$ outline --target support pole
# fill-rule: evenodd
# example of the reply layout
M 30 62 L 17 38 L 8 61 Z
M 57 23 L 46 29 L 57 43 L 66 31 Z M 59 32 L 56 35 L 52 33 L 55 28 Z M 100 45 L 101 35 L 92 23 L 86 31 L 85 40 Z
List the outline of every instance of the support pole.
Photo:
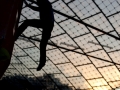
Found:
M 1 47 L 6 49 L 8 52 L 10 56 L 11 57 L 13 49 L 14 43 L 14 38 L 13 40 L 14 33 L 16 29 L 17 23 L 19 22 L 17 22 L 19 18 L 20 13 L 23 1 L 24 0 L 0 0 L 0 39 L 4 39 L 3 40 L 2 44 L 0 41 L 0 49 Z M 0 80 L 1 78 L 5 72 L 9 65 L 11 60 L 10 60 L 11 58 L 8 59 L 3 61 L 4 60 L 0 59 Z

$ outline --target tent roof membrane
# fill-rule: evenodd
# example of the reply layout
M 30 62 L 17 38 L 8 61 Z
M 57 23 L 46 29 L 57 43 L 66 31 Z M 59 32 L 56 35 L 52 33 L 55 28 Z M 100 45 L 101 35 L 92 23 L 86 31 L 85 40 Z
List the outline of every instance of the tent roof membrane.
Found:
M 42 32 L 41 28 L 28 27 L 19 38 L 15 43 L 12 57 L 10 65 L 4 75 L 4 77 L 11 76 L 20 75 L 27 79 L 25 76 L 33 78 L 38 78 L 35 80 L 38 80 L 40 76 L 47 75 L 51 78 L 57 87 L 61 86 L 52 78 L 51 73 L 54 77 L 59 79 L 61 83 L 66 84 L 74 90 L 119 90 L 120 84 L 120 1 L 118 0 L 48 0 L 51 2 L 54 12 L 55 21 L 53 30 L 51 34 L 51 37 L 48 43 L 46 51 L 47 55 L 46 60 L 47 58 L 46 66 L 40 71 L 35 71 L 38 65 L 40 54 L 40 50 L 39 46 L 41 38 Z M 20 16 L 19 25 L 25 21 L 23 20 L 30 19 L 39 19 L 39 13 L 32 10 L 23 3 L 22 11 Z M 32 5 L 36 5 L 33 2 Z M 41 84 L 42 82 L 37 81 Z

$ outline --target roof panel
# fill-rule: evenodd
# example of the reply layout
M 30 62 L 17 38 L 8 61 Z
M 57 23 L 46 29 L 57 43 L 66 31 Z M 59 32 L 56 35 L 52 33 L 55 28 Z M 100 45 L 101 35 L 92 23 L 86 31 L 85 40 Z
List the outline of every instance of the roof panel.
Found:
M 66 90 L 61 88 L 66 85 L 71 88 L 66 89 L 68 90 L 76 90 L 80 89 L 87 90 L 114 90 L 112 89 L 119 90 L 115 88 L 120 87 L 120 62 L 119 58 L 120 44 L 120 32 L 119 28 L 120 24 L 120 0 L 49 0 L 53 6 L 55 19 L 54 27 L 52 32 L 51 37 L 48 43 L 46 51 L 47 55 L 46 57 L 47 61 L 45 66 L 40 72 L 36 71 L 37 66 L 39 62 L 40 54 L 40 49 L 39 45 L 41 40 L 42 32 L 41 28 L 30 27 L 30 26 L 26 29 L 15 43 L 12 56 L 10 65 L 6 71 L 3 78 L 11 76 L 17 76 L 17 78 L 27 79 L 31 84 L 36 85 L 47 85 L 43 82 L 39 81 L 47 75 L 52 83 L 60 90 Z M 23 3 L 23 6 L 18 25 L 19 27 L 25 20 L 34 19 L 39 19 L 39 13 L 29 8 Z M 28 1 L 27 2 L 32 5 L 36 6 L 34 3 L 32 4 Z

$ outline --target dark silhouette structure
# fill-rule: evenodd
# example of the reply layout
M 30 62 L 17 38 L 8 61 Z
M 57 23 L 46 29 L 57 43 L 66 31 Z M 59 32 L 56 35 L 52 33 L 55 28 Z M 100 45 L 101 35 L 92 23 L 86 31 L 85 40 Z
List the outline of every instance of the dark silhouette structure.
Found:
M 20 13 L 19 13 L 21 10 L 23 2 L 23 0 L 0 0 L 0 10 L 2 13 L 0 15 L 0 49 L 4 49 L 5 50 L 0 50 L 0 57 L 2 56 L 2 58 L 0 58 L 0 78 L 2 78 L 3 75 L 10 64 L 11 60 L 12 53 L 14 44 L 14 40 L 13 33 L 16 29 L 16 24 L 20 15 Z M 6 50 L 9 55 L 9 58 L 6 58 L 6 56 L 4 52 Z M 4 58 L 4 61 L 1 60 L 3 60 Z M 5 55 L 5 58 L 4 57 Z
M 25 1 L 26 6 L 27 6 L 32 9 L 39 12 L 40 14 L 40 19 L 36 19 L 26 20 L 21 24 L 15 34 L 15 40 L 19 39 L 18 38 L 27 27 L 30 26 L 38 28 L 42 28 L 43 29 L 42 33 L 42 37 L 40 45 L 40 62 L 38 66 L 37 71 L 38 71 L 45 65 L 46 61 L 46 49 L 47 43 L 50 38 L 52 30 L 53 30 L 54 24 L 54 18 L 52 6 L 48 0 L 37 0 L 37 2 L 33 1 L 34 0 L 29 0 L 30 2 L 35 3 L 38 7 L 33 6 L 29 4 Z
M 36 79 L 35 77 L 31 77 L 25 76 L 23 79 L 23 77 L 19 75 L 11 76 L 6 76 L 0 80 L 0 90 L 8 90 L 9 87 L 9 90 L 73 90 L 72 87 L 67 84 L 63 84 L 60 80 L 59 78 L 55 78 L 54 74 L 48 74 L 50 75 L 45 74 L 42 76 L 36 77 L 40 79 Z

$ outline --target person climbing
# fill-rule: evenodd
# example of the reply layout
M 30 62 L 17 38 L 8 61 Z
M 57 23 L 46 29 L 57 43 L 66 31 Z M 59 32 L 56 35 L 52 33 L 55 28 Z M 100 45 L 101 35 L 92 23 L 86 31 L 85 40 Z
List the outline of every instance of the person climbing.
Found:
M 46 59 L 46 48 L 49 38 L 50 40 L 52 29 L 53 31 L 54 23 L 54 16 L 52 7 L 51 3 L 47 0 L 37 0 L 37 2 L 36 2 L 32 0 L 27 0 L 30 1 L 32 3 L 34 3 L 38 6 L 33 6 L 30 4 L 29 4 L 25 1 L 24 1 L 27 7 L 28 7 L 35 11 L 38 11 L 40 16 L 40 19 L 32 19 L 26 20 L 19 26 L 17 31 L 16 31 L 14 36 L 15 38 L 15 42 L 18 38 L 27 27 L 30 26 L 38 28 L 42 28 L 43 29 L 42 34 L 42 38 L 40 44 L 40 59 L 39 64 L 37 68 L 37 71 L 41 70 L 44 65 L 45 67 Z

